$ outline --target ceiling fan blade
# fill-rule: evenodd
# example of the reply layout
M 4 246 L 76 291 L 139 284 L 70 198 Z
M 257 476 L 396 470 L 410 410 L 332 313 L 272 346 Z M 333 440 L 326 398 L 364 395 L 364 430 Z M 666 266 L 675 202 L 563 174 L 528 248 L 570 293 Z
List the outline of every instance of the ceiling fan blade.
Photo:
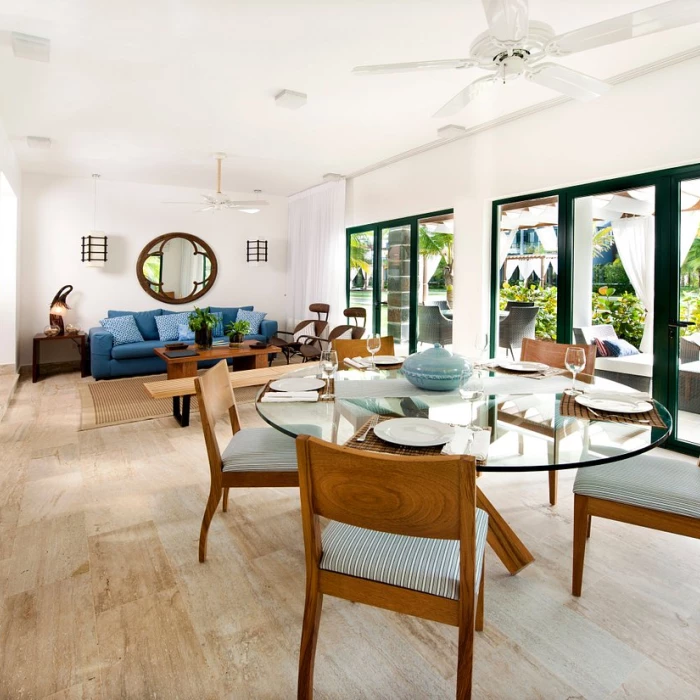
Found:
M 528 79 L 536 83 L 560 92 L 570 97 L 583 101 L 592 100 L 606 93 L 612 86 L 596 78 L 555 63 L 543 63 L 525 75 Z
M 528 0 L 482 0 L 484 9 L 489 27 L 490 34 L 497 40 L 505 44 L 521 42 L 528 34 Z
M 360 75 L 386 74 L 429 70 L 450 69 L 462 69 L 475 66 L 476 64 L 473 60 L 466 58 L 461 59 L 451 59 L 400 63 L 357 66 L 352 69 L 352 73 Z
M 694 23 L 700 21 L 700 2 L 696 0 L 670 0 L 670 1 L 613 18 L 566 33 L 554 38 L 547 48 L 548 53 L 555 55 L 565 55 L 590 49 Z
M 231 200 L 225 203 L 230 208 L 248 207 L 251 208 L 255 207 L 268 206 L 269 202 L 262 200 L 236 201 Z
M 480 79 L 473 82 L 460 92 L 448 102 L 437 112 L 432 116 L 437 117 L 446 117 L 451 116 L 459 112 L 471 102 L 485 91 L 494 86 L 498 81 L 497 76 L 488 76 Z
M 176 201 L 163 201 L 160 203 L 165 204 L 179 204 L 196 205 L 200 205 L 203 203 L 201 202 L 196 202 Z

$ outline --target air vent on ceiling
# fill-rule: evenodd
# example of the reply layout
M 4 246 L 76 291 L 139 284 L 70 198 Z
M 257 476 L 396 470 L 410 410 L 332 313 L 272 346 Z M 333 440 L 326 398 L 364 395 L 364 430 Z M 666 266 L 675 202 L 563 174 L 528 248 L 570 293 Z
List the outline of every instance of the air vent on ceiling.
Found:
M 27 136 L 26 138 L 27 144 L 29 148 L 38 149 L 42 149 L 46 150 L 50 149 L 52 145 L 52 141 L 49 137 L 37 136 Z
M 12 32 L 11 38 L 14 57 L 43 62 L 49 62 L 50 58 L 50 40 L 42 37 L 15 32 Z

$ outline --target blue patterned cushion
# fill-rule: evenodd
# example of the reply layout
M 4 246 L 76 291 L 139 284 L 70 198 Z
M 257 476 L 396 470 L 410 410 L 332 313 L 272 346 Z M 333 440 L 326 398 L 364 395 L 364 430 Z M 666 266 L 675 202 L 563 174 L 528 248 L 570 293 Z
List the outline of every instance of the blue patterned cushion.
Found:
M 622 357 L 640 354 L 639 350 L 627 341 L 623 339 L 603 339 L 603 343 L 610 357 Z
M 332 521 L 322 533 L 322 557 L 319 565 L 321 569 L 385 583 L 456 600 L 459 599 L 459 574 L 460 554 L 458 541 L 404 536 L 370 530 Z M 488 525 L 488 516 L 483 510 L 476 508 L 475 592 L 478 592 L 481 576 Z
M 195 332 L 191 330 L 187 324 L 178 324 L 178 341 L 194 341 L 195 337 Z
M 131 315 L 127 315 L 110 318 L 105 318 L 100 321 L 101 326 L 111 332 L 114 338 L 113 345 L 119 345 L 133 343 L 144 342 L 144 339 L 136 324 L 135 318 Z
M 245 320 L 250 323 L 250 327 L 249 334 L 258 334 L 262 320 L 266 317 L 266 312 L 248 311 L 243 309 L 239 309 L 236 319 L 236 321 Z
M 179 324 L 188 325 L 188 319 L 191 312 L 179 312 L 155 317 L 156 324 L 158 329 L 159 340 L 166 342 L 169 341 L 177 341 L 179 336 Z
M 212 314 L 217 318 L 217 324 L 213 327 L 212 332 L 213 337 L 221 337 L 225 336 L 223 318 L 223 312 L 213 312 L 209 309 Z

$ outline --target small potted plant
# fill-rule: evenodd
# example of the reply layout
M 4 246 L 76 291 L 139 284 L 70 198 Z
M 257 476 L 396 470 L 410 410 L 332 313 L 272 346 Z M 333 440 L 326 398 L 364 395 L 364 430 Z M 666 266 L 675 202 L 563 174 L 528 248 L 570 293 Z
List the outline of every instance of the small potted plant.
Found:
M 238 320 L 228 324 L 225 329 L 226 334 L 229 336 L 230 346 L 233 347 L 240 347 L 245 335 L 249 333 L 250 329 L 250 322 L 246 320 Z
M 194 331 L 195 337 L 195 344 L 200 349 L 208 349 L 212 347 L 212 330 L 217 324 L 218 320 L 216 316 L 207 309 L 200 309 L 197 306 L 190 314 L 188 318 L 188 323 L 190 330 Z

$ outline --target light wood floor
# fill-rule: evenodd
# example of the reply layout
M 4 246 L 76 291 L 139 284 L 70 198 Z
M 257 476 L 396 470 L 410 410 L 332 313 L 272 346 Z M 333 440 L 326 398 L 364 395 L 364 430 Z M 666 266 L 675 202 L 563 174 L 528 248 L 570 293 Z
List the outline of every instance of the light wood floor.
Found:
M 197 562 L 197 540 L 208 484 L 208 470 L 198 416 L 187 430 L 166 419 L 79 432 L 79 399 L 77 374 L 50 376 L 35 385 L 23 378 L 0 426 L 0 698 L 68 700 L 254 698 L 293 698 L 304 591 L 304 567 L 297 491 L 290 489 L 245 490 L 232 494 L 229 514 L 216 515 L 210 533 L 208 563 Z M 548 508 L 546 475 L 489 475 L 480 484 L 532 550 L 537 561 L 517 577 L 510 577 L 489 550 L 486 565 L 486 624 L 475 645 L 475 698 L 700 698 L 700 542 L 607 522 L 594 522 L 581 600 L 570 596 L 573 472 L 561 473 L 561 504 Z M 456 629 L 326 598 L 317 657 L 317 698 L 454 698 Z M 250 406 L 243 414 L 249 426 L 258 421 Z

